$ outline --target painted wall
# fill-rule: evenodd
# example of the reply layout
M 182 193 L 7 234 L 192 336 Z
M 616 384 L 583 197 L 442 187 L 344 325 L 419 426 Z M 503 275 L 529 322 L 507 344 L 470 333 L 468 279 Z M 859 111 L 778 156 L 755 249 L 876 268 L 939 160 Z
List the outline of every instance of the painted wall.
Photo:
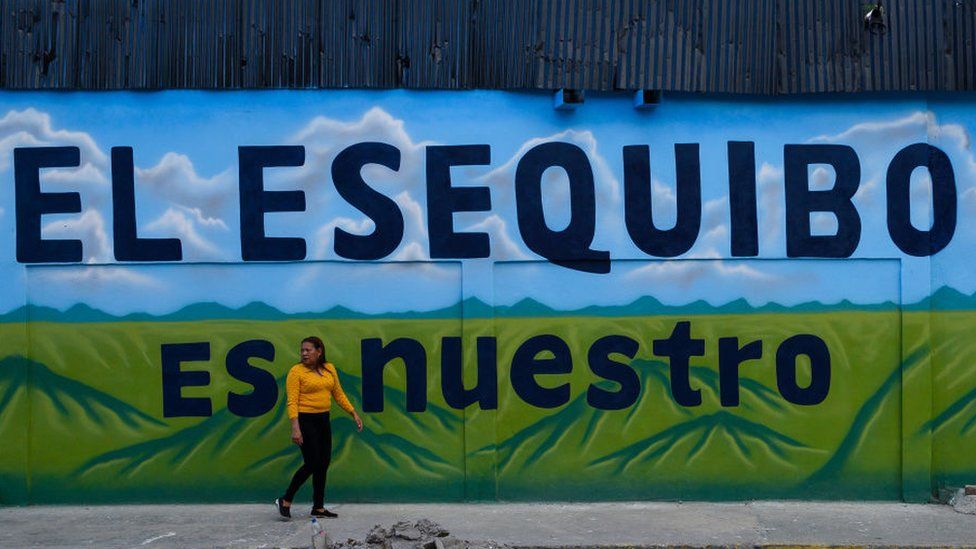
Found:
M 625 95 L 594 95 L 576 112 L 554 111 L 549 95 L 494 92 L 349 91 L 213 93 L 172 91 L 156 93 L 0 93 L 0 394 L 0 503 L 264 500 L 280 493 L 301 456 L 290 443 L 282 383 L 304 336 L 320 335 L 367 427 L 358 435 L 348 415 L 334 411 L 335 449 L 328 490 L 330 501 L 701 499 L 772 498 L 926 500 L 934 488 L 976 479 L 975 271 L 969 266 L 976 247 L 975 97 L 871 96 L 751 101 L 676 95 L 651 111 L 634 110 Z

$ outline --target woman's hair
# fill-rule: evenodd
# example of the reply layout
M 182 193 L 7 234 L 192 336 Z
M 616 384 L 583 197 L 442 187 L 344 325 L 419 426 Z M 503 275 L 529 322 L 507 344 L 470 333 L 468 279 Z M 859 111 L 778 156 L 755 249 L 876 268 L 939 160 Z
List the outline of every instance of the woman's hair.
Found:
M 324 366 L 326 362 L 326 356 L 323 342 L 319 337 L 315 336 L 310 336 L 303 339 L 301 343 L 311 343 L 313 347 L 320 351 L 320 355 L 318 360 L 319 366 Z

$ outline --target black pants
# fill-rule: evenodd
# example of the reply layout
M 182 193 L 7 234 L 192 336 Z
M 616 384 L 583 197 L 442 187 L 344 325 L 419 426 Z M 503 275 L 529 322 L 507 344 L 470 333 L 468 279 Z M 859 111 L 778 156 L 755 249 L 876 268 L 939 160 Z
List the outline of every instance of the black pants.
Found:
M 304 444 L 300 446 L 304 462 L 295 473 L 283 499 L 293 501 L 298 490 L 307 479 L 312 475 L 313 491 L 313 509 L 320 509 L 324 507 L 324 495 L 327 471 L 331 458 L 332 445 L 331 426 L 328 412 L 322 413 L 301 413 L 297 416 Z

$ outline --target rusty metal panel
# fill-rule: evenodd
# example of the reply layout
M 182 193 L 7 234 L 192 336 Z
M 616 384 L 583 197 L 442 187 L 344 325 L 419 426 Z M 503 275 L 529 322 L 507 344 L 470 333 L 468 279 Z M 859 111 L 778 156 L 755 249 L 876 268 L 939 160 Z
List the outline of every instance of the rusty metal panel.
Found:
M 3 83 L 6 88 L 25 89 L 74 87 L 72 76 L 77 67 L 74 47 L 74 22 L 68 13 L 67 5 L 63 2 L 41 2 L 34 0 L 3 0 L 2 5 L 2 29 L 0 35 L 3 39 Z
M 318 29 L 322 4 L 319 0 L 279 0 L 272 2 L 261 0 L 237 0 L 240 6 L 241 50 L 240 64 L 241 68 L 240 86 L 247 88 L 313 88 L 319 86 L 321 57 L 320 52 L 322 35 Z M 204 24 L 213 24 L 210 20 Z
M 945 32 L 944 39 L 944 50 L 940 51 L 941 62 L 944 67 L 941 89 L 956 90 L 971 90 L 976 89 L 976 2 L 949 2 L 943 11 Z
M 553 89 L 563 87 L 597 90 L 644 88 L 705 93 L 770 94 L 879 91 L 976 90 L 976 0 L 886 0 L 887 31 L 873 35 L 863 27 L 864 4 L 851 0 L 100 0 L 0 0 L 0 84 L 9 89 L 314 88 L 424 88 Z
M 466 71 L 473 61 L 469 59 L 472 25 L 472 8 L 475 2 L 459 2 L 455 0 L 400 0 L 397 4 L 397 18 L 398 52 L 402 61 L 398 86 L 413 88 L 460 88 L 471 87 L 471 80 Z
M 400 72 L 410 63 L 398 53 L 396 18 L 390 15 L 397 5 L 393 0 L 344 0 L 338 1 L 322 0 L 318 25 L 321 46 L 318 82 L 321 87 L 335 88 L 352 87 L 377 88 L 392 88 L 398 85 Z

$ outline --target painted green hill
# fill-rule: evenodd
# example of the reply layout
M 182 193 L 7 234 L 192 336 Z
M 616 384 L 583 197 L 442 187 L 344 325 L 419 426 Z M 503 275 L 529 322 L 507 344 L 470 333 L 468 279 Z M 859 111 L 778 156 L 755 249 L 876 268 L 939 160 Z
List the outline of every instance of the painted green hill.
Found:
M 240 418 L 223 409 L 194 425 L 164 436 L 101 454 L 83 464 L 74 472 L 86 487 L 104 486 L 110 478 L 120 494 L 134 493 L 149 487 L 158 490 L 184 490 L 198 483 L 208 487 L 200 500 L 262 499 L 279 494 L 301 461 L 300 451 L 290 442 L 284 397 L 280 394 L 279 402 L 271 412 L 256 418 Z M 461 420 L 457 413 L 432 405 L 423 415 L 406 412 L 406 395 L 402 392 L 387 387 L 387 412 L 367 415 L 363 433 L 357 433 L 352 419 L 336 406 L 333 412 L 333 463 L 330 469 L 330 493 L 344 500 L 395 499 L 458 499 L 463 485 L 463 458 Z M 342 382 L 351 399 L 361 393 L 360 378 L 343 375 Z
M 938 339 L 932 357 L 934 378 L 933 383 L 944 389 L 933 397 L 933 416 L 916 428 L 915 437 L 922 438 L 931 435 L 933 444 L 932 457 L 933 477 L 940 486 L 960 486 L 971 483 L 976 476 L 976 461 L 972 458 L 976 450 L 976 370 L 973 366 L 973 357 L 976 352 L 976 342 L 971 335 L 972 327 L 955 319 L 947 319 L 942 323 L 946 334 Z
M 6 446 L 0 453 L 0 477 L 10 477 L 0 488 L 0 502 L 28 502 L 25 464 L 29 457 L 32 486 L 31 501 L 38 501 L 38 483 L 49 485 L 55 502 L 73 478 L 64 467 L 102 449 L 135 443 L 166 431 L 164 423 L 122 400 L 97 389 L 54 372 L 44 364 L 19 356 L 9 356 L 0 360 L 0 438 Z
M 51 405 L 56 413 L 54 420 L 70 420 L 74 422 L 82 419 L 90 426 L 105 427 L 110 420 L 114 419 L 136 431 L 152 426 L 163 427 L 164 423 L 117 398 L 97 390 L 77 381 L 53 372 L 45 365 L 20 356 L 9 356 L 0 361 L 0 414 L 19 396 L 25 396 L 28 390 L 34 391 L 36 395 Z M 76 417 L 75 408 L 83 414 L 82 418 Z
M 759 422 L 779 415 L 781 420 L 768 423 L 788 424 L 787 411 L 779 394 L 755 380 L 743 377 L 740 381 L 740 407 L 711 411 L 718 399 L 718 373 L 710 367 L 693 366 L 690 371 L 691 384 L 703 392 L 703 404 L 699 409 L 678 406 L 671 397 L 668 365 L 652 360 L 634 360 L 631 364 L 639 375 L 642 391 L 636 405 L 617 411 L 598 410 L 588 405 L 584 391 L 562 408 L 552 411 L 497 444 L 500 498 L 522 499 L 542 486 L 555 497 L 573 497 L 589 479 L 616 479 L 612 482 L 596 482 L 585 489 L 594 491 L 592 498 L 667 497 L 677 485 L 712 486 L 714 490 L 729 490 L 718 481 L 723 471 L 733 475 L 733 484 L 742 479 L 761 478 L 771 469 L 794 470 L 793 463 L 822 459 L 819 452 L 797 439 Z M 618 387 L 615 383 L 600 381 L 596 386 L 612 391 Z M 560 479 L 574 478 L 573 486 L 562 486 Z M 745 490 L 736 499 L 749 496 Z M 481 449 L 490 452 L 494 446 Z
M 592 408 L 587 402 L 587 393 L 582 393 L 557 412 L 547 416 L 522 430 L 498 446 L 498 464 L 501 471 L 512 466 L 517 453 L 535 448 L 523 458 L 525 462 L 537 462 L 561 440 L 580 430 L 580 425 L 585 425 L 576 444 L 585 447 L 590 441 L 593 434 L 607 429 L 628 432 L 634 421 L 639 421 L 648 414 L 660 416 L 670 415 L 677 420 L 690 417 L 693 413 L 690 409 L 676 404 L 670 392 L 669 367 L 661 361 L 636 359 L 630 363 L 638 375 L 642 389 L 637 404 L 623 411 L 622 425 L 601 425 L 609 420 L 611 414 Z M 778 394 L 755 380 L 742 377 L 740 381 L 740 405 L 746 409 L 757 409 L 769 411 L 781 411 L 784 405 Z M 718 373 L 708 367 L 694 366 L 690 370 L 690 377 L 694 385 L 718 395 Z M 613 391 L 617 389 L 617 384 L 601 380 L 595 385 L 605 390 Z M 662 401 L 667 405 L 664 410 L 656 409 Z
M 792 461 L 791 451 L 809 448 L 805 444 L 763 425 L 727 411 L 722 410 L 710 414 L 698 416 L 594 460 L 593 465 L 606 463 L 612 465 L 616 474 L 621 474 L 629 467 L 656 463 L 661 459 L 677 453 L 674 458 L 690 463 L 699 458 L 705 459 L 706 445 L 721 434 L 726 435 L 734 445 L 734 452 L 727 448 L 723 450 L 725 454 L 723 465 L 744 468 L 754 466 L 753 459 L 759 450 L 767 450 L 786 463 Z M 675 448 L 682 448 L 681 452 L 675 452 Z
M 949 428 L 952 424 L 959 424 L 957 433 L 961 436 L 970 436 L 976 429 L 976 387 L 956 400 L 937 415 L 923 424 L 922 428 L 916 433 L 916 437 L 929 430 L 936 432 Z
M 953 288 L 947 286 L 943 286 L 934 292 L 931 296 L 924 298 L 918 302 L 904 306 L 906 310 L 942 310 L 946 311 L 965 310 L 976 310 L 976 294 L 968 295 L 964 294 Z
M 566 456 L 556 449 L 561 444 L 570 443 L 576 447 L 588 447 L 596 434 L 615 426 L 620 432 L 629 432 L 649 406 L 651 400 L 667 403 L 669 416 L 687 416 L 691 414 L 689 410 L 674 403 L 667 388 L 667 367 L 663 362 L 638 360 L 632 363 L 641 383 L 641 393 L 635 405 L 618 412 L 609 412 L 594 409 L 588 404 L 586 392 L 581 393 L 564 407 L 556 410 L 517 432 L 498 444 L 484 447 L 478 451 L 497 451 L 497 461 L 499 472 L 513 471 L 530 464 L 539 464 L 545 460 L 562 461 Z M 602 389 L 612 391 L 617 389 L 617 384 L 607 381 L 600 381 L 596 385 Z M 608 424 L 612 417 L 622 424 L 614 426 Z

